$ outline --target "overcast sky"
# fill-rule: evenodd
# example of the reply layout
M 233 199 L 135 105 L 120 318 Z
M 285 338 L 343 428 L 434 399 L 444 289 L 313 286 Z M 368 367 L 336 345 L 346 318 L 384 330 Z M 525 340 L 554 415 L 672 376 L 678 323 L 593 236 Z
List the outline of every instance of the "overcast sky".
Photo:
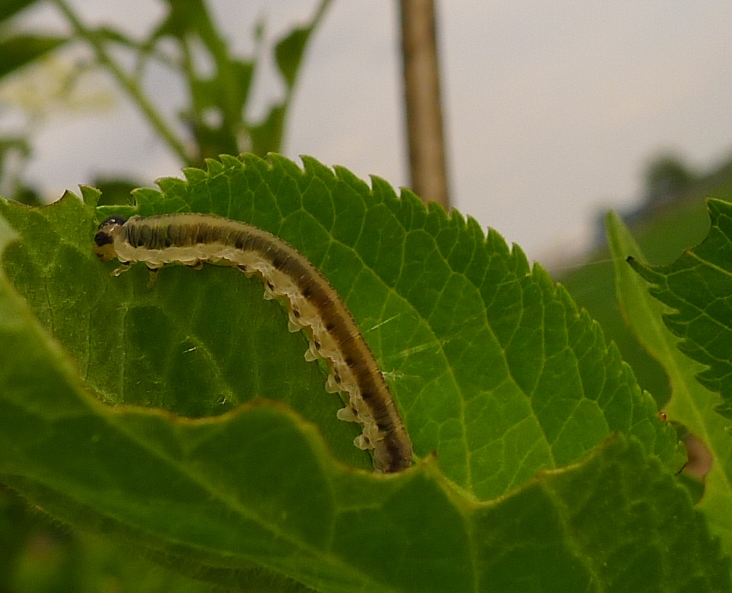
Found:
M 725 0 L 621 0 L 610 2 L 581 0 L 457 0 L 438 2 L 441 66 L 452 197 L 457 208 L 522 246 L 532 259 L 551 262 L 590 243 L 595 215 L 606 208 L 628 208 L 641 190 L 641 172 L 648 159 L 662 151 L 675 151 L 696 167 L 707 167 L 732 154 L 732 2 Z M 289 158 L 308 153 L 328 165 L 342 164 L 364 178 L 373 173 L 398 186 L 408 184 L 401 96 L 397 2 L 393 0 L 335 0 L 310 47 L 300 80 L 283 151 Z M 37 156 L 27 174 L 54 195 L 99 175 L 132 172 L 150 185 L 156 177 L 179 174 L 179 164 L 166 153 L 130 106 L 122 102 L 112 111 L 87 118 L 55 119 L 37 138 Z M 275 38 L 311 12 L 316 2 L 300 0 L 256 1 L 222 0 L 212 3 L 224 31 L 242 52 L 252 49 L 252 25 L 257 16 L 267 16 L 268 37 Z M 109 20 L 131 31 L 161 15 L 160 4 L 151 0 L 76 0 L 71 2 L 94 24 Z M 157 99 L 173 107 L 181 95 L 173 80 L 157 79 L 150 83 Z M 258 79 L 256 113 L 262 113 L 265 103 L 282 90 L 272 75 Z M 35 14 L 33 22 L 57 23 L 52 7 Z

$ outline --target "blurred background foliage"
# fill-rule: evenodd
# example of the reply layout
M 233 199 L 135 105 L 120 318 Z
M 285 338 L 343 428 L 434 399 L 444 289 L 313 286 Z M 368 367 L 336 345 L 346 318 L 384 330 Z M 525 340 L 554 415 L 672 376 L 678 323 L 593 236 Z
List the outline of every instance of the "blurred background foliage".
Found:
M 650 263 L 659 265 L 672 263 L 684 250 L 701 242 L 707 234 L 710 224 L 705 201 L 708 196 L 732 201 L 732 161 L 727 161 L 708 171 L 694 171 L 677 156 L 663 153 L 648 164 L 644 173 L 645 187 L 637 208 L 621 214 Z M 667 403 L 671 394 L 667 375 L 658 363 L 644 350 L 626 324 L 616 299 L 613 266 L 604 240 L 603 213 L 597 220 L 597 247 L 583 262 L 564 271 L 554 274 L 555 279 L 565 285 L 579 305 L 587 309 L 591 316 L 601 324 L 607 338 L 616 342 L 623 357 L 633 369 L 641 386 L 652 394 L 661 408 Z
M 272 56 L 285 90 L 282 98 L 270 104 L 264 117 L 254 121 L 249 117 L 252 85 L 256 71 L 270 56 L 266 55 L 263 40 L 265 22 L 259 21 L 252 32 L 254 51 L 250 56 L 236 56 L 227 40 L 216 27 L 209 7 L 204 0 L 165 0 L 166 11 L 159 22 L 139 29 L 151 31 L 145 38 L 136 39 L 110 26 L 92 27 L 87 24 L 66 0 L 0 0 L 0 110 L 13 110 L 24 120 L 23 133 L 8 137 L 0 137 L 0 194 L 30 204 L 39 204 L 39 191 L 24 182 L 23 166 L 32 155 L 34 131 L 59 112 L 79 112 L 88 115 L 92 110 L 109 107 L 117 90 L 109 88 L 109 79 L 139 111 L 158 137 L 179 160 L 182 167 L 201 166 L 206 158 L 248 152 L 263 156 L 270 152 L 280 152 L 282 137 L 303 57 L 313 34 L 325 14 L 331 0 L 321 0 L 308 23 L 293 28 L 274 44 Z M 184 107 L 179 110 L 176 122 L 163 116 L 164 110 L 145 90 L 145 77 L 153 64 L 179 80 L 186 93 Z M 64 18 L 71 33 L 67 37 L 19 31 L 22 13 L 39 4 L 53 4 Z M 83 45 L 87 57 L 71 59 L 60 50 Z M 128 195 L 111 191 L 104 196 L 104 203 L 128 202 Z M 115 179 L 109 190 L 142 185 L 134 179 Z
M 108 75 L 144 115 L 151 127 L 179 158 L 182 166 L 200 166 L 205 158 L 248 151 L 260 155 L 279 151 L 300 67 L 310 40 L 331 0 L 322 0 L 309 23 L 292 29 L 274 46 L 274 60 L 287 90 L 283 100 L 271 106 L 263 120 L 251 121 L 246 116 L 253 74 L 263 58 L 261 42 L 264 22 L 251 31 L 257 49 L 252 56 L 235 56 L 214 25 L 205 0 L 166 0 L 167 12 L 145 40 L 135 40 L 110 27 L 90 28 L 64 0 L 53 1 L 73 32 L 67 36 L 18 32 L 17 18 L 39 0 L 0 0 L 0 110 L 21 110 L 26 124 L 23 133 L 0 138 L 0 194 L 27 204 L 40 205 L 40 191 L 23 180 L 24 165 L 32 155 L 34 132 L 58 111 L 86 114 L 114 103 L 114 90 L 100 81 L 100 72 Z M 213 591 L 213 587 L 190 580 L 130 552 L 127 547 L 73 532 L 50 521 L 41 508 L 30 508 L 13 492 L 0 486 L 0 593 L 95 592 Z M 709 196 L 732 201 L 732 160 L 707 171 L 695 171 L 676 155 L 663 153 L 648 164 L 644 171 L 645 187 L 636 209 L 622 214 L 651 264 L 671 263 L 684 249 L 701 242 L 710 226 L 703 199 Z M 644 351 L 624 322 L 615 294 L 613 267 L 605 244 L 601 216 L 597 217 L 597 248 L 581 263 L 553 274 L 603 327 L 606 337 L 615 341 L 643 387 L 653 394 L 661 408 L 670 398 L 669 380 L 660 365 Z M 183 80 L 188 103 L 175 122 L 166 121 L 144 88 L 143 78 L 150 62 L 161 64 Z M 134 179 L 98 179 L 94 182 L 103 192 L 103 204 L 128 203 L 130 190 L 142 184 Z M 87 45 L 92 59 L 70 62 L 62 58 L 60 51 L 73 44 Z M 205 70 L 196 67 L 203 55 L 213 67 Z M 123 69 L 118 54 L 122 51 L 132 68 Z
M 181 166 L 202 166 L 206 158 L 226 154 L 279 152 L 284 129 L 302 60 L 312 35 L 331 1 L 321 0 L 309 22 L 291 29 L 272 47 L 274 62 L 285 87 L 284 97 L 269 106 L 264 118 L 252 122 L 247 116 L 254 73 L 265 59 L 263 41 L 264 22 L 259 22 L 252 32 L 255 50 L 251 56 L 237 56 L 215 26 L 205 0 L 165 0 L 166 12 L 144 40 L 134 39 L 109 26 L 90 28 L 65 0 L 50 1 L 64 17 L 71 33 L 67 36 L 21 31 L 22 13 L 43 2 L 39 0 L 0 0 L 0 109 L 22 119 L 21 132 L 0 137 L 0 195 L 31 205 L 41 205 L 41 191 L 24 180 L 24 167 L 33 154 L 34 133 L 59 113 L 85 115 L 114 106 L 118 90 L 125 94 L 164 143 L 179 159 Z M 180 575 L 136 554 L 127 546 L 78 533 L 54 522 L 39 507 L 30 508 L 16 493 L 0 485 L 0 593 L 133 592 L 137 593 L 213 591 L 222 590 Z M 169 121 L 145 90 L 144 79 L 149 65 L 154 62 L 182 80 L 186 93 L 186 106 L 179 111 L 177 121 Z M 103 192 L 101 204 L 129 204 L 130 191 L 143 183 L 131 178 L 97 178 L 92 183 Z M 69 58 L 65 50 L 76 45 L 86 46 L 88 59 Z M 115 82 L 117 90 L 110 87 L 109 80 Z

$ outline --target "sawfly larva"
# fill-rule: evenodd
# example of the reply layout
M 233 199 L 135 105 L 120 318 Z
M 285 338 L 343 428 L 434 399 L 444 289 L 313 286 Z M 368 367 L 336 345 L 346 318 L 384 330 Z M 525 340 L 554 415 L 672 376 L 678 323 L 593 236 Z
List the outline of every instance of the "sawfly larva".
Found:
M 372 449 L 375 470 L 386 473 L 397 472 L 410 467 L 412 459 L 412 444 L 388 386 L 354 319 L 338 294 L 321 272 L 306 258 L 286 242 L 268 232 L 246 223 L 211 215 L 180 213 L 175 214 L 125 218 L 113 215 L 101 223 L 94 237 L 94 250 L 102 261 L 119 260 L 122 265 L 112 273 L 117 276 L 135 263 L 142 262 L 153 272 L 167 264 L 176 263 L 198 268 L 207 263 L 236 267 L 249 276 L 255 275 L 264 282 L 266 299 L 282 298 L 289 308 L 289 331 L 306 330 L 311 343 L 304 357 L 310 361 L 321 357 L 331 369 L 325 386 L 328 392 L 347 393 L 349 404 L 337 413 L 338 419 L 363 424 L 363 432 L 353 441 L 360 449 Z

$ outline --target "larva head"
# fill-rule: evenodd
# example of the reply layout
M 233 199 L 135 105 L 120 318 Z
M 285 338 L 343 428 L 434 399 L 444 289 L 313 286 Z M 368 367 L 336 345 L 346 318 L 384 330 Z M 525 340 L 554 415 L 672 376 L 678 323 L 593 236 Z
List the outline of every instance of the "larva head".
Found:
M 113 259 L 117 256 L 114 246 L 114 240 L 122 231 L 123 226 L 127 222 L 126 218 L 119 216 L 111 216 L 100 224 L 94 237 L 94 250 L 101 261 L 109 261 Z

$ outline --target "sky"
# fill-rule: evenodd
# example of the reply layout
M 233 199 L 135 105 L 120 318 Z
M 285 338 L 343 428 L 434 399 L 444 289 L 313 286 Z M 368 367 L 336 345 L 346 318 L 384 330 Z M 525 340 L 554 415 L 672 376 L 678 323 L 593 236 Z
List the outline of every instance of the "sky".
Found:
M 650 159 L 662 152 L 675 152 L 695 168 L 710 167 L 732 155 L 732 3 L 727 0 L 617 0 L 610 2 L 579 0 L 459 0 L 437 1 L 438 28 L 450 187 L 454 207 L 520 245 L 531 259 L 549 264 L 574 257 L 591 244 L 597 214 L 612 209 L 626 210 L 638 202 L 642 191 L 642 171 Z M 307 153 L 327 165 L 344 165 L 363 179 L 376 174 L 398 187 L 409 185 L 402 99 L 398 7 L 394 0 L 334 0 L 305 57 L 282 152 L 291 159 Z M 163 147 L 129 103 L 121 98 L 114 107 L 86 117 L 70 115 L 50 119 L 35 137 L 36 154 L 26 174 L 52 198 L 97 176 L 131 173 L 148 185 L 161 176 L 180 176 L 180 165 Z M 224 32 L 237 51 L 250 52 L 255 19 L 265 17 L 270 41 L 311 15 L 316 2 L 301 0 L 221 0 L 209 2 Z M 150 25 L 162 15 L 162 3 L 151 0 L 75 0 L 71 2 L 90 24 L 112 23 L 133 32 Z M 183 95 L 176 81 L 153 71 L 146 82 L 151 93 L 172 116 Z M 284 90 L 268 63 L 257 80 L 252 114 L 256 117 Z M 49 5 L 25 19 L 26 27 L 59 27 L 63 22 Z

